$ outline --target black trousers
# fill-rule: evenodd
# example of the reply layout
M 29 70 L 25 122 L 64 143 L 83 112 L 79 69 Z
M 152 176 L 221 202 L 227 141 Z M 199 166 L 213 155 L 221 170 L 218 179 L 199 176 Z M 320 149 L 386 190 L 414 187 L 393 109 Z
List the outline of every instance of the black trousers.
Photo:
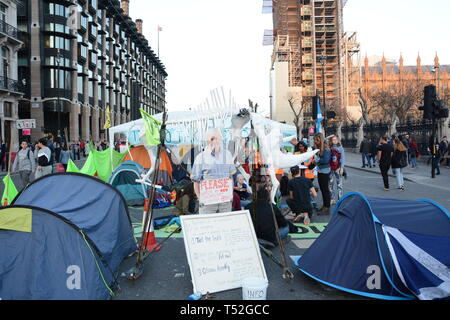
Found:
M 389 189 L 389 177 L 388 172 L 390 168 L 390 165 L 380 165 L 380 168 L 383 179 L 384 187 L 388 189 Z
M 331 196 L 329 188 L 329 184 L 330 174 L 328 174 L 318 173 L 318 180 L 320 189 L 322 194 L 323 202 L 323 206 L 327 208 L 330 208 L 331 198 Z
M 292 212 L 296 215 L 298 215 L 302 213 L 309 213 L 310 217 L 312 214 L 312 208 L 303 208 L 303 206 L 297 201 L 293 199 L 289 198 L 286 201 L 287 204 Z

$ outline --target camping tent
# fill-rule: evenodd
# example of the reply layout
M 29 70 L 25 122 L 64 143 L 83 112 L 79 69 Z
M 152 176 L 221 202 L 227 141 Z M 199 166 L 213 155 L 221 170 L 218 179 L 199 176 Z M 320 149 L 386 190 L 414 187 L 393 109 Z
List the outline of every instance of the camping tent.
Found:
M 151 168 L 152 163 L 151 158 L 151 153 L 154 152 L 153 155 L 156 156 L 156 151 L 157 147 L 152 147 L 149 149 L 142 145 L 130 148 L 129 152 L 124 156 L 123 161 L 125 162 L 129 161 L 133 161 L 139 164 L 144 168 L 147 169 Z M 169 187 L 173 185 L 173 170 L 171 161 L 166 150 L 163 147 L 161 150 L 159 171 L 158 175 L 157 184 Z
M 109 183 L 122 193 L 128 205 L 132 206 L 137 205 L 143 205 L 145 200 L 148 196 L 148 188 L 144 185 L 135 181 L 139 179 L 143 173 L 144 169 L 139 163 L 131 161 L 126 161 L 119 166 L 113 173 L 110 179 Z
M 107 299 L 110 295 L 114 277 L 101 261 L 101 255 L 94 241 L 77 226 L 57 213 L 38 208 L 23 206 L 13 206 L 0 209 L 0 298 L 4 300 L 49 300 L 53 299 L 64 300 L 96 300 Z
M 35 181 L 20 193 L 14 201 L 12 205 L 32 206 L 56 213 L 82 230 L 95 244 L 102 256 L 102 260 L 109 271 L 115 275 L 122 260 L 136 249 L 136 242 L 134 238 L 131 220 L 124 197 L 113 187 L 93 177 L 74 173 L 46 175 Z
M 370 198 L 357 193 L 349 193 L 337 205 L 329 225 L 321 236 L 297 262 L 299 269 L 307 275 L 327 285 L 356 294 L 374 298 L 396 300 L 420 298 L 421 299 L 438 299 L 450 297 L 450 215 L 443 207 L 429 200 L 410 201 Z

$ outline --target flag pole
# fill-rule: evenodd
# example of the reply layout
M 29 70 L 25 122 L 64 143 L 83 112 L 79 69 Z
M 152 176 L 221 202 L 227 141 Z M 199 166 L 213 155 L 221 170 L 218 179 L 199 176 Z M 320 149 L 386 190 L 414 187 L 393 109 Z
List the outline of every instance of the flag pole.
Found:
M 158 41 L 158 57 L 159 59 L 159 55 L 160 49 L 159 51 L 160 47 L 160 27 L 158 24 L 158 31 L 157 35 Z

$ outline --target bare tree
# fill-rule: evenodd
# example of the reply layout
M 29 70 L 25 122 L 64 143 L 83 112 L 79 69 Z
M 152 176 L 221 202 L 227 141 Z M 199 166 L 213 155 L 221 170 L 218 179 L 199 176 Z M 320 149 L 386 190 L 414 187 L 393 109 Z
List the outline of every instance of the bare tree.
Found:
M 416 118 L 419 114 L 418 107 L 423 97 L 423 84 L 420 82 L 401 82 L 400 84 L 391 86 L 384 90 L 378 90 L 371 96 L 371 100 L 374 106 L 378 107 L 382 113 L 382 117 L 389 119 L 390 124 L 397 120 L 406 121 L 409 116 Z
M 300 93 L 289 93 L 287 99 L 290 107 L 294 115 L 294 117 L 293 122 L 296 128 L 297 137 L 300 141 L 301 137 L 304 124 L 304 111 L 305 105 L 302 100 L 302 97 Z

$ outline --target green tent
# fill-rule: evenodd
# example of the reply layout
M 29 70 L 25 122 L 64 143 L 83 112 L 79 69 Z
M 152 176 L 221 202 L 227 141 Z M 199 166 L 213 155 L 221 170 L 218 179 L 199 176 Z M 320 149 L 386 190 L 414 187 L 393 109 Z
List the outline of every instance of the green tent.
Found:
M 85 174 L 91 176 L 97 175 L 103 182 L 108 182 L 112 174 L 113 170 L 119 166 L 125 156 L 127 152 L 122 153 L 116 152 L 118 151 L 108 149 L 103 151 L 97 151 L 94 145 L 91 142 L 90 147 L 90 152 L 88 157 L 82 169 L 78 169 L 74 163 L 70 161 L 67 168 L 67 172 L 72 172 Z M 112 155 L 112 161 L 110 160 Z

